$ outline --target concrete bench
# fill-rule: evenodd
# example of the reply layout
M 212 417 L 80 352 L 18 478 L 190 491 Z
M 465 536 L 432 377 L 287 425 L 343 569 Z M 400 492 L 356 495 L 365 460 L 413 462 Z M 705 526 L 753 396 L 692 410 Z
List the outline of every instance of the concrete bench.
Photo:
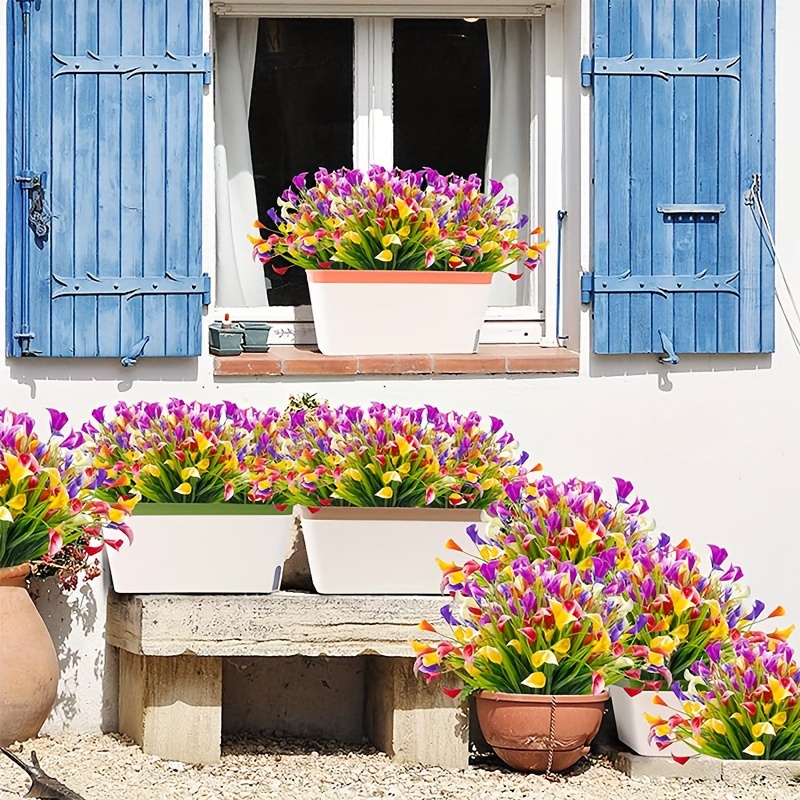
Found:
M 468 725 L 466 708 L 413 675 L 409 639 L 427 637 L 415 627 L 421 618 L 436 619 L 444 597 L 330 596 L 281 591 L 268 595 L 109 595 L 106 642 L 119 649 L 119 731 L 135 740 L 145 752 L 168 760 L 212 764 L 220 760 L 222 720 L 222 658 L 282 656 L 345 657 L 366 655 L 364 730 L 374 745 L 398 761 L 457 768 L 468 766 Z

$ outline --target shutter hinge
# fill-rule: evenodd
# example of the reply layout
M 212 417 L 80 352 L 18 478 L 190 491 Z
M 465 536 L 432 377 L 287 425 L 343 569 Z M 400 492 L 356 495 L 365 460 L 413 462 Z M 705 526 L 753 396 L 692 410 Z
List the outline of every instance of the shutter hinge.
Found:
M 203 75 L 203 81 L 204 85 L 210 85 L 212 81 L 213 63 L 213 58 L 210 52 L 204 54 L 205 69 Z
M 594 291 L 594 278 L 593 273 L 587 272 L 582 272 L 580 281 L 581 301 L 582 304 L 589 304 L 592 299 L 592 295 Z
M 581 86 L 584 88 L 592 88 L 593 60 L 589 55 L 584 55 L 581 60 Z
M 211 281 L 209 273 L 203 273 L 202 276 L 203 283 L 203 287 L 202 304 L 208 306 L 211 302 Z

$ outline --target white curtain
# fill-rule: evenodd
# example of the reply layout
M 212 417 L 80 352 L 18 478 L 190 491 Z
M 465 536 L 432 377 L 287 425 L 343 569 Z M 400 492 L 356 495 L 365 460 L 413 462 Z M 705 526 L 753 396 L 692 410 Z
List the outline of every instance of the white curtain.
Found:
M 246 236 L 255 232 L 251 225 L 258 215 L 249 138 L 248 118 L 258 35 L 258 18 L 216 18 L 215 153 L 217 257 L 216 302 L 218 306 L 233 307 L 267 306 L 267 297 L 262 265 L 252 260 L 252 246 Z
M 487 183 L 490 178 L 501 182 L 507 194 L 514 198 L 520 214 L 531 214 L 530 142 L 531 100 L 531 58 L 532 42 L 530 21 L 523 19 L 487 19 L 491 85 L 490 118 L 486 170 Z M 513 305 L 517 303 L 518 284 L 508 279 L 494 281 L 491 301 L 491 305 Z

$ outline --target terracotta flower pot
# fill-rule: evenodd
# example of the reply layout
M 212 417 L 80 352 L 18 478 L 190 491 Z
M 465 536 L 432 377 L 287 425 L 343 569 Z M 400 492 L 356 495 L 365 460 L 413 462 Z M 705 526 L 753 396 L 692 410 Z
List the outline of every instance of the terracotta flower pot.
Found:
M 37 735 L 55 703 L 59 674 L 59 666 L 54 646 L 48 631 L 27 591 L 25 580 L 30 571 L 29 564 L 0 570 L 0 746 L 6 746 L 16 741 L 24 741 Z
M 514 769 L 531 772 L 547 772 L 551 739 L 553 755 L 551 771 L 564 771 L 589 752 L 589 745 L 599 731 L 608 694 L 604 693 L 595 696 L 541 695 L 527 695 L 492 692 L 482 692 L 476 695 L 476 708 L 481 731 L 498 756 Z

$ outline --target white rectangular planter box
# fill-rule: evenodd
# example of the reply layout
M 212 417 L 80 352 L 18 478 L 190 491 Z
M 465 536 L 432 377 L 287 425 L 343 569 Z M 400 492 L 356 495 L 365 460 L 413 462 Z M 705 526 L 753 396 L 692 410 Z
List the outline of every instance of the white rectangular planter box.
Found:
M 435 558 L 462 563 L 469 557 L 445 548 L 446 541 L 452 538 L 469 553 L 476 549 L 465 530 L 471 524 L 482 525 L 479 510 L 396 508 L 370 508 L 331 507 L 312 512 L 307 507 L 299 510 L 313 584 L 320 594 L 388 594 L 433 595 L 441 594 L 442 573 Z
M 307 274 L 317 341 L 320 351 L 326 355 L 413 354 L 433 353 L 454 354 L 475 352 L 490 296 L 493 274 L 474 272 L 371 271 L 353 270 L 308 270 Z
M 658 694 L 673 696 L 669 691 L 659 692 L 644 690 L 634 697 L 629 696 L 622 686 L 614 685 L 609 688 L 616 723 L 618 739 L 636 753 L 645 756 L 670 758 L 674 756 L 681 758 L 697 756 L 696 752 L 682 742 L 677 742 L 662 751 L 648 741 L 650 726 L 645 717 L 645 713 L 655 716 L 667 718 L 674 712 L 652 702 Z
M 268 593 L 280 588 L 283 564 L 290 548 L 294 529 L 294 518 L 291 511 L 281 513 L 267 505 L 213 504 L 142 504 L 135 507 L 130 523 L 133 533 L 133 542 L 123 544 L 119 551 L 106 547 L 114 590 L 119 593 Z

